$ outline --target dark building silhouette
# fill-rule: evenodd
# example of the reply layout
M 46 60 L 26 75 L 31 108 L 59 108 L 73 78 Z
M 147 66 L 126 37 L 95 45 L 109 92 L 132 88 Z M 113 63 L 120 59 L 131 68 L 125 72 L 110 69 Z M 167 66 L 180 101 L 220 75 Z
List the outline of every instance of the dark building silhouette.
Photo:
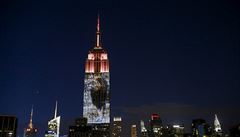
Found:
M 149 136 L 152 137 L 160 137 L 162 134 L 162 127 L 163 129 L 162 125 L 162 121 L 159 115 L 157 114 L 152 114 L 151 116 L 150 125 Z
M 196 119 L 192 121 L 192 136 L 195 137 L 201 137 L 205 136 L 206 137 L 210 136 L 212 132 L 210 127 L 209 124 L 208 125 L 204 119 Z
M 185 133 L 184 132 L 183 137 L 192 137 L 192 134 L 190 133 Z
M 17 131 L 17 127 L 18 121 L 16 117 L 14 116 L 0 116 L 0 137 L 16 137 Z
M 181 125 L 176 124 L 172 126 L 173 128 L 173 133 L 175 137 L 183 137 L 184 135 L 185 130 L 184 129 L 184 125 L 179 124 Z
M 161 132 L 160 136 L 158 133 L 157 136 L 154 137 L 178 137 L 176 136 L 175 136 L 174 132 L 174 128 L 170 125 L 166 125 L 168 126 L 162 126 Z
M 70 126 L 69 129 L 69 136 L 67 137 L 92 137 L 92 127 L 87 125 L 87 119 L 85 118 L 79 118 L 75 120 L 75 124 L 74 126 Z
M 229 131 L 230 131 L 230 137 L 240 137 L 240 124 L 237 125 L 233 126 L 232 126 Z
M 91 137 L 110 137 L 110 128 L 109 124 L 94 124 L 96 125 L 91 125 L 92 127 Z
M 113 120 L 113 124 L 111 132 L 112 130 L 112 137 L 121 137 L 122 135 L 121 136 L 122 132 L 122 121 L 121 117 L 114 117 Z

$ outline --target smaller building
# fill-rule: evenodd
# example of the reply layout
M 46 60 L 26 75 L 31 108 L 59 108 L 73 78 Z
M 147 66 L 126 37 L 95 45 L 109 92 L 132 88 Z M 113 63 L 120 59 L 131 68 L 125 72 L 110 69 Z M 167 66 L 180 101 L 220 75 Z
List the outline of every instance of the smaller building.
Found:
M 87 125 L 87 118 L 79 118 L 75 120 L 75 125 L 73 126 L 69 126 L 69 133 L 68 137 L 91 137 L 92 133 L 92 127 Z
M 162 127 L 163 129 L 162 125 L 162 121 L 159 115 L 157 114 L 153 114 L 151 115 L 150 126 L 150 136 L 157 137 L 158 137 L 162 136 L 163 132 L 162 134 Z
M 113 120 L 112 133 L 112 137 L 121 137 L 122 135 L 121 136 L 122 132 L 122 118 L 120 117 L 114 117 Z
M 210 127 L 209 124 L 208 125 L 204 119 L 196 119 L 192 121 L 192 136 L 195 137 L 203 137 L 203 136 L 207 137 L 211 136 L 211 134 L 212 132 Z
M 141 137 L 148 137 L 148 132 L 146 128 L 143 120 L 142 119 L 140 123 L 141 129 Z
M 161 130 L 161 134 L 159 135 L 160 134 L 156 134 L 158 135 L 153 137 L 175 137 L 174 132 L 173 126 L 171 125 L 165 125 L 167 126 L 162 126 Z
M 240 123 L 236 125 L 235 125 L 230 128 L 230 137 L 240 137 Z
M 173 130 L 173 133 L 175 137 L 183 137 L 184 135 L 184 125 L 178 124 L 176 124 L 172 126 Z
M 131 137 L 137 137 L 137 126 L 135 125 L 131 125 Z
M 111 133 L 110 135 L 110 124 L 108 123 L 103 123 L 101 124 L 90 124 L 92 128 L 91 137 L 110 137 Z
M 32 121 L 33 117 L 33 107 L 32 107 L 30 116 L 30 120 L 27 128 L 24 129 L 24 137 L 36 137 L 37 131 L 37 129 L 33 127 L 33 121 L 32 123 L 33 119 Z
M 54 117 L 54 118 L 49 121 L 48 122 L 48 129 L 45 133 L 45 137 L 59 137 L 60 122 L 60 118 L 62 117 L 58 116 L 57 115 L 57 100 L 56 102 L 55 110 Z
M 7 116 L 4 115 L 0 116 L 0 137 L 16 137 L 17 133 L 17 129 L 18 121 L 16 117 L 14 116 Z

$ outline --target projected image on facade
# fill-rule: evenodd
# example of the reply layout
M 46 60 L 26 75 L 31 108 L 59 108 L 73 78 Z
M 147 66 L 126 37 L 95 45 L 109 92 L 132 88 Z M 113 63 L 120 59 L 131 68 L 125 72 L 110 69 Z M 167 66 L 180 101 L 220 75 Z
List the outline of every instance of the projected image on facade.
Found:
M 98 17 L 97 27 L 96 40 L 96 44 L 94 48 L 90 50 L 88 56 L 86 60 L 85 69 L 84 91 L 83 106 L 83 117 L 87 118 L 89 124 L 97 124 L 110 123 L 110 98 L 109 94 L 110 88 L 110 81 L 109 64 L 108 55 L 107 53 L 102 47 L 100 39 L 100 26 L 99 19 Z
M 103 73 L 95 74 L 91 73 L 85 75 L 85 82 L 84 101 L 84 117 L 88 118 L 88 123 L 109 123 L 110 121 L 110 110 L 109 93 L 109 89 L 110 85 L 109 80 L 109 73 Z

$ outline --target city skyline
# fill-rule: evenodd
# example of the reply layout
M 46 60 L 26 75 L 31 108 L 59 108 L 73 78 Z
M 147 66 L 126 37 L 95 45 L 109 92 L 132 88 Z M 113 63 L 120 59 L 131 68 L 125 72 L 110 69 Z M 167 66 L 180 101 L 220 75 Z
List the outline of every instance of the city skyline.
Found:
M 237 4 L 233 2 L 212 2 L 204 1 L 191 3 L 186 1 L 180 3 L 176 1 L 168 2 L 121 2 L 100 2 L 94 1 L 94 3 L 73 1 L 64 3 L 55 1 L 49 2 L 44 1 L 36 3 L 30 1 L 13 3 L 3 1 L 0 4 L 6 8 L 1 8 L 1 14 L 0 61 L 1 66 L 0 70 L 1 78 L 0 89 L 1 93 L 0 104 L 4 108 L 0 110 L 0 114 L 16 115 L 19 121 L 18 134 L 22 135 L 24 129 L 29 121 L 29 109 L 34 103 L 34 125 L 42 135 L 47 128 L 47 122 L 52 116 L 52 105 L 56 99 L 60 102 L 58 115 L 61 115 L 61 134 L 67 134 L 68 125 L 72 124 L 75 118 L 82 116 L 83 111 L 84 71 L 85 60 L 89 49 L 94 48 L 95 40 L 94 34 L 95 30 L 96 16 L 100 9 L 104 48 L 108 51 L 111 64 L 111 117 L 122 116 L 124 135 L 130 135 L 130 127 L 135 124 L 139 127 L 140 120 L 146 121 L 152 113 L 158 113 L 165 124 L 178 124 L 185 123 L 190 126 L 192 119 L 203 118 L 210 124 L 214 124 L 214 115 L 217 114 L 223 131 L 226 132 L 231 124 L 236 124 L 240 122 L 238 106 L 240 105 L 239 98 L 240 69 L 239 60 L 239 18 Z M 91 8 L 87 9 L 84 5 Z

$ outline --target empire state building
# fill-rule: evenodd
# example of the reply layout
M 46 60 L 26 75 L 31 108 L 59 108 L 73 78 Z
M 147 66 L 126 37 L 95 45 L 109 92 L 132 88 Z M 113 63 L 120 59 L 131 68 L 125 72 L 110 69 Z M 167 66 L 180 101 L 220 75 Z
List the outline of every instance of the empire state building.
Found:
M 99 125 L 109 125 L 110 123 L 110 98 L 109 94 L 110 88 L 110 82 L 109 63 L 107 51 L 103 49 L 101 41 L 100 22 L 99 15 L 97 21 L 96 39 L 96 43 L 94 47 L 89 51 L 88 56 L 86 60 L 85 69 L 84 89 L 83 104 L 83 117 L 87 118 L 88 120 L 88 124 L 93 125 L 98 125 L 98 129 L 99 129 Z

